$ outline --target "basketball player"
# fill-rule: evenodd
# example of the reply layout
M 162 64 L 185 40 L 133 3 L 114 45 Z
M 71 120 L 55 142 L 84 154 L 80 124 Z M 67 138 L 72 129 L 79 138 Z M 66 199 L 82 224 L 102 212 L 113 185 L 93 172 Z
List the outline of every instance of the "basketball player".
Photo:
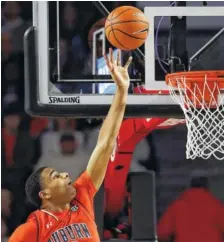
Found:
M 29 200 L 34 204 L 39 206 L 39 210 L 32 213 L 29 217 L 26 223 L 17 228 L 9 240 L 9 242 L 71 242 L 69 241 L 95 242 L 100 241 L 97 231 L 97 226 L 94 219 L 93 197 L 100 187 L 104 179 L 109 159 L 113 149 L 124 115 L 130 79 L 128 73 L 128 67 L 132 60 L 131 56 L 123 68 L 120 62 L 121 51 L 118 51 L 117 60 L 114 60 L 111 48 L 109 58 L 105 55 L 105 59 L 113 79 L 116 84 L 117 88 L 113 101 L 108 114 L 101 128 L 96 146 L 91 156 L 86 169 L 76 181 L 72 183 L 69 177 L 68 173 L 60 173 L 50 167 L 43 167 L 33 173 L 28 179 L 26 185 L 26 193 Z

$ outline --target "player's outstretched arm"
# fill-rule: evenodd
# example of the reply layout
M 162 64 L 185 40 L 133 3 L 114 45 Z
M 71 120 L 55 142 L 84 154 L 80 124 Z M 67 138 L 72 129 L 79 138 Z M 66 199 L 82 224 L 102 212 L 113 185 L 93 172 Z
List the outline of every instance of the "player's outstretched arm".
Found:
M 118 54 L 116 61 L 113 56 L 112 49 L 110 49 L 110 57 L 104 56 L 112 77 L 116 84 L 117 88 L 112 104 L 108 113 L 105 119 L 101 128 L 96 146 L 91 156 L 87 167 L 87 171 L 89 174 L 96 188 L 98 190 L 104 179 L 109 159 L 115 144 L 118 133 L 123 119 L 125 110 L 130 80 L 128 72 L 128 68 L 132 60 L 131 56 L 123 68 L 121 65 L 120 59 L 121 53 L 119 49 Z

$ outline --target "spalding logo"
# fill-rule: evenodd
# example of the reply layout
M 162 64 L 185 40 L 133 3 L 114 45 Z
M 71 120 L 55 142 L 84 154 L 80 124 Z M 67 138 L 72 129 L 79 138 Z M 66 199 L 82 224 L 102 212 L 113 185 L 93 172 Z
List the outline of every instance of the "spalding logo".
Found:
M 58 104 L 63 103 L 80 103 L 80 97 L 78 96 L 74 97 L 49 97 L 49 104 L 55 104 L 56 102 L 56 104 L 60 103 Z
M 138 31 L 133 33 L 133 34 L 137 34 L 147 32 L 150 30 L 148 28 L 144 28 L 144 29 Z

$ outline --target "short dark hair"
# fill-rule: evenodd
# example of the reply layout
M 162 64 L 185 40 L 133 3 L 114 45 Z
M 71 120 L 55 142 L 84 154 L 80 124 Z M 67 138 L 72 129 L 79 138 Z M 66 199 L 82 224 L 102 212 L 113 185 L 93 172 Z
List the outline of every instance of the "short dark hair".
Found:
M 38 207 L 42 206 L 41 205 L 41 198 L 39 197 L 39 193 L 42 189 L 41 180 L 41 173 L 44 172 L 42 171 L 48 167 L 41 167 L 30 175 L 26 182 L 25 189 L 26 195 L 29 201 L 30 202 L 34 205 Z
M 200 177 L 195 177 L 191 179 L 191 187 L 194 188 L 203 188 L 207 189 L 209 185 L 208 177 L 202 176 L 198 176 Z

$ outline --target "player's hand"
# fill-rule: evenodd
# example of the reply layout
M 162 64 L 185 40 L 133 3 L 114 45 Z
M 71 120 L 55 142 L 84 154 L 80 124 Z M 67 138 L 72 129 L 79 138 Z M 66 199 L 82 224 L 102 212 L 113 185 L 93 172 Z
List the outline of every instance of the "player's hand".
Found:
M 118 50 L 117 58 L 115 61 L 113 54 L 112 48 L 110 48 L 109 51 L 109 59 L 105 53 L 104 56 L 104 57 L 110 72 L 112 77 L 118 88 L 123 88 L 128 89 L 130 82 L 130 78 L 128 72 L 128 68 L 132 60 L 132 57 L 129 57 L 128 61 L 126 63 L 122 68 L 121 63 L 121 50 Z

